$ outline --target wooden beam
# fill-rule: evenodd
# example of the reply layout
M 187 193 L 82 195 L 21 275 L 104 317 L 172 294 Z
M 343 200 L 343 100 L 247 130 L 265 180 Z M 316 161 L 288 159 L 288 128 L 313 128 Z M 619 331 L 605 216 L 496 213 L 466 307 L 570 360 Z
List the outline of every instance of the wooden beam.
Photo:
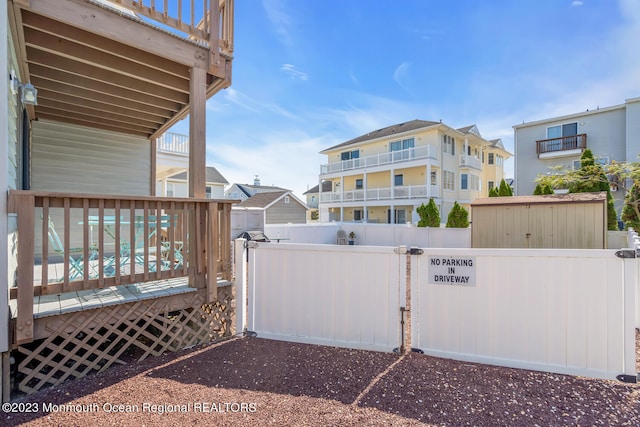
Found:
M 78 62 L 126 76 L 162 87 L 187 93 L 188 89 L 188 79 L 172 75 L 148 66 L 108 53 L 71 41 L 56 37 L 41 31 L 26 27 L 24 31 L 26 44 L 48 52 L 68 58 Z
M 189 135 L 189 176 L 188 180 L 189 190 L 189 197 L 204 198 L 206 195 L 205 185 L 206 163 L 206 71 L 198 68 L 192 68 L 191 72 L 190 87 L 190 97 L 189 108 L 190 112 Z
M 48 52 L 40 50 L 30 45 L 27 49 L 29 64 L 38 64 L 52 69 L 59 70 L 96 81 L 108 83 L 116 87 L 126 88 L 130 93 L 128 98 L 135 98 L 134 93 L 147 94 L 153 95 L 156 97 L 183 104 L 187 102 L 189 97 L 188 93 L 183 92 L 183 88 L 176 89 L 172 89 L 145 81 L 135 77 L 120 74 L 114 71 L 107 70 Z
M 33 299 L 34 273 L 33 273 L 35 216 L 35 195 L 26 195 L 16 196 L 14 207 L 17 213 L 18 239 L 18 262 L 17 275 L 18 279 L 17 300 L 18 310 L 15 335 L 16 344 L 28 343 L 33 340 L 34 321 L 33 314 Z
M 117 120 L 113 120 L 87 114 L 77 113 L 62 109 L 57 109 L 39 105 L 36 109 L 38 114 L 45 114 L 62 118 L 75 119 L 83 121 L 90 124 L 87 126 L 92 126 L 93 123 L 98 124 L 98 123 L 113 126 L 113 127 L 123 129 L 122 132 L 130 131 L 150 135 L 154 129 L 152 126 L 136 125 L 122 122 Z
M 145 137 L 149 137 L 150 132 L 135 131 L 128 129 L 124 129 L 121 127 L 108 125 L 103 123 L 97 123 L 89 121 L 89 122 L 75 118 L 71 117 L 66 117 L 53 114 L 49 114 L 44 112 L 38 112 L 38 117 L 42 119 L 46 119 L 80 125 L 83 126 L 92 127 L 106 130 L 134 135 Z
M 28 11 L 24 10 L 22 14 L 22 21 L 25 26 L 30 28 L 37 29 L 53 36 L 59 37 L 85 45 L 109 54 L 171 74 L 185 79 L 189 79 L 189 67 L 156 55 L 154 55 L 145 50 L 138 49 L 122 43 L 65 24 Z
M 117 106 L 121 105 L 128 108 L 137 109 L 166 118 L 170 117 L 182 108 L 183 104 L 165 100 L 149 95 L 135 93 L 135 95 L 125 88 L 116 87 L 102 82 L 96 82 L 86 78 L 55 70 L 50 70 L 38 65 L 32 65 L 32 82 L 38 89 L 45 88 L 59 93 L 63 93 L 82 98 L 95 100 Z
M 166 112 L 162 115 L 155 115 L 128 106 L 102 102 L 96 98 L 80 97 L 47 89 L 43 87 L 38 87 L 38 101 L 46 99 L 53 100 L 86 108 L 124 115 L 131 118 L 142 120 L 158 124 L 164 123 L 166 118 Z
M 49 0 L 30 0 L 29 10 L 33 12 L 67 24 L 99 35 L 171 60 L 190 67 L 206 69 L 208 65 L 208 54 L 207 49 L 192 42 L 174 35 L 169 34 L 145 24 L 120 16 L 115 13 L 82 0 L 69 0 L 62 2 L 56 2 Z

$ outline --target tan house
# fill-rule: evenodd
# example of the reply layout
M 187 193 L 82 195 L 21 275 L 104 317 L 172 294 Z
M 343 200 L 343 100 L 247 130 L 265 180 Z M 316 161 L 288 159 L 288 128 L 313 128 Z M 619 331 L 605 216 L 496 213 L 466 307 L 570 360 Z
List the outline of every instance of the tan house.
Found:
M 386 223 L 418 222 L 416 208 L 433 198 L 438 205 L 443 223 L 455 201 L 466 207 L 476 198 L 487 196 L 491 186 L 497 185 L 504 175 L 504 161 L 512 155 L 504 149 L 500 140 L 485 140 L 475 125 L 456 129 L 441 122 L 414 120 L 373 131 L 322 151 L 327 157 L 327 163 L 321 165 L 320 182 L 325 184 L 319 194 L 320 221 L 356 221 Z M 331 190 L 325 191 L 326 182 L 330 182 Z
M 0 170 L 0 239 L 7 251 L 0 251 L 0 336 L 2 398 L 6 401 L 15 390 L 26 393 L 120 363 L 121 352 L 134 348 L 140 350 L 140 359 L 209 339 L 209 323 L 193 320 L 210 318 L 214 301 L 226 298 L 230 276 L 230 215 L 232 200 L 206 199 L 205 138 L 206 100 L 230 85 L 233 48 L 233 0 L 184 0 L 180 14 L 162 8 L 162 2 L 90 0 L 0 0 L 0 120 L 0 157 L 6 166 Z M 189 116 L 188 168 L 188 198 L 156 197 L 157 141 L 174 123 Z M 9 356 L 15 359 L 22 377 L 14 379 L 16 390 L 9 389 Z

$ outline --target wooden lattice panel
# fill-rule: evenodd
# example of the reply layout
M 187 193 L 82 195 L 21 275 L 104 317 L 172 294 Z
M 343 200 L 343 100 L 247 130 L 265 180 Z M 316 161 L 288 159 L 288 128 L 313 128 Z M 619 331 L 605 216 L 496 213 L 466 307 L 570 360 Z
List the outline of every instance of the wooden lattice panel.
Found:
M 134 361 L 140 361 L 151 355 L 157 356 L 167 351 L 173 351 L 232 335 L 233 297 L 232 286 L 218 288 L 218 300 L 213 304 L 204 304 L 204 294 L 199 292 L 188 294 L 185 308 L 171 311 L 170 303 L 164 298 L 148 300 L 74 313 L 66 317 L 62 323 L 54 317 L 42 319 L 51 333 L 48 337 L 30 344 L 18 347 L 15 356 L 19 362 L 16 380 L 19 391 L 30 394 L 48 386 L 60 384 L 66 380 L 85 376 L 90 373 L 103 371 L 115 363 L 122 364 Z

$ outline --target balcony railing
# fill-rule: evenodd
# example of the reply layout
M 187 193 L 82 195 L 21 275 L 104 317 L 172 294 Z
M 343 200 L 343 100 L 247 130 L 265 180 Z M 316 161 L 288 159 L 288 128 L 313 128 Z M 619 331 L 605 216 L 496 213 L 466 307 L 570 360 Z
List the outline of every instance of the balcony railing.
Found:
M 17 299 L 16 342 L 29 342 L 33 337 L 33 297 L 181 277 L 189 277 L 191 286 L 207 290 L 207 299 L 216 300 L 218 276 L 226 280 L 231 280 L 230 226 L 231 202 L 219 200 L 87 195 L 22 191 L 9 191 L 8 211 L 17 214 L 17 286 L 10 289 L 11 299 Z M 49 268 L 53 264 L 62 267 L 62 271 L 52 278 Z M 34 280 L 36 268 L 40 270 L 41 278 L 36 284 Z
M 188 155 L 189 151 L 189 136 L 185 135 L 167 132 L 157 139 L 157 151 L 174 154 L 179 154 Z
M 382 153 L 364 157 L 347 160 L 343 160 L 339 162 L 321 165 L 321 174 L 326 174 L 351 170 L 390 164 L 428 158 L 433 159 L 437 159 L 437 152 L 435 147 L 428 145 L 408 149 Z
M 398 186 L 391 188 L 378 188 L 363 190 L 353 190 L 341 192 L 329 192 L 321 194 L 321 203 L 363 202 L 364 201 L 397 200 L 401 200 L 432 197 L 439 197 L 440 192 L 438 185 L 431 185 L 431 192 L 429 196 L 427 193 L 427 185 L 418 185 L 416 186 Z
M 580 149 L 585 149 L 587 146 L 587 134 L 579 134 L 575 135 L 536 141 L 536 146 L 537 154 Z
M 460 156 L 460 167 L 468 167 L 480 170 L 482 170 L 482 164 L 481 160 L 471 156 L 464 154 Z
M 214 51 L 229 55 L 233 54 L 233 0 L 184 0 L 177 2 L 165 0 L 112 0 L 112 1 L 137 14 L 151 19 L 190 38 L 209 45 Z

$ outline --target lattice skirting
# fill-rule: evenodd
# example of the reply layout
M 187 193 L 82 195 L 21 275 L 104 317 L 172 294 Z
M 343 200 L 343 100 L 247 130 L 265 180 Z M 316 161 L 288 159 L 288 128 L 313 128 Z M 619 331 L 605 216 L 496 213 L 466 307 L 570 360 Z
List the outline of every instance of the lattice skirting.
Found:
M 218 287 L 218 301 L 212 304 L 204 304 L 204 296 L 202 292 L 183 294 L 185 308 L 175 309 L 176 303 L 168 298 L 159 298 L 80 312 L 36 320 L 40 322 L 47 322 L 45 326 L 50 333 L 47 337 L 19 347 L 13 352 L 18 365 L 14 377 L 14 382 L 20 392 L 30 394 L 46 386 L 56 385 L 70 379 L 83 377 L 90 373 L 103 371 L 115 363 L 122 364 L 143 360 L 150 355 L 160 355 L 167 351 L 174 351 L 235 334 L 232 320 L 234 309 L 233 286 Z

